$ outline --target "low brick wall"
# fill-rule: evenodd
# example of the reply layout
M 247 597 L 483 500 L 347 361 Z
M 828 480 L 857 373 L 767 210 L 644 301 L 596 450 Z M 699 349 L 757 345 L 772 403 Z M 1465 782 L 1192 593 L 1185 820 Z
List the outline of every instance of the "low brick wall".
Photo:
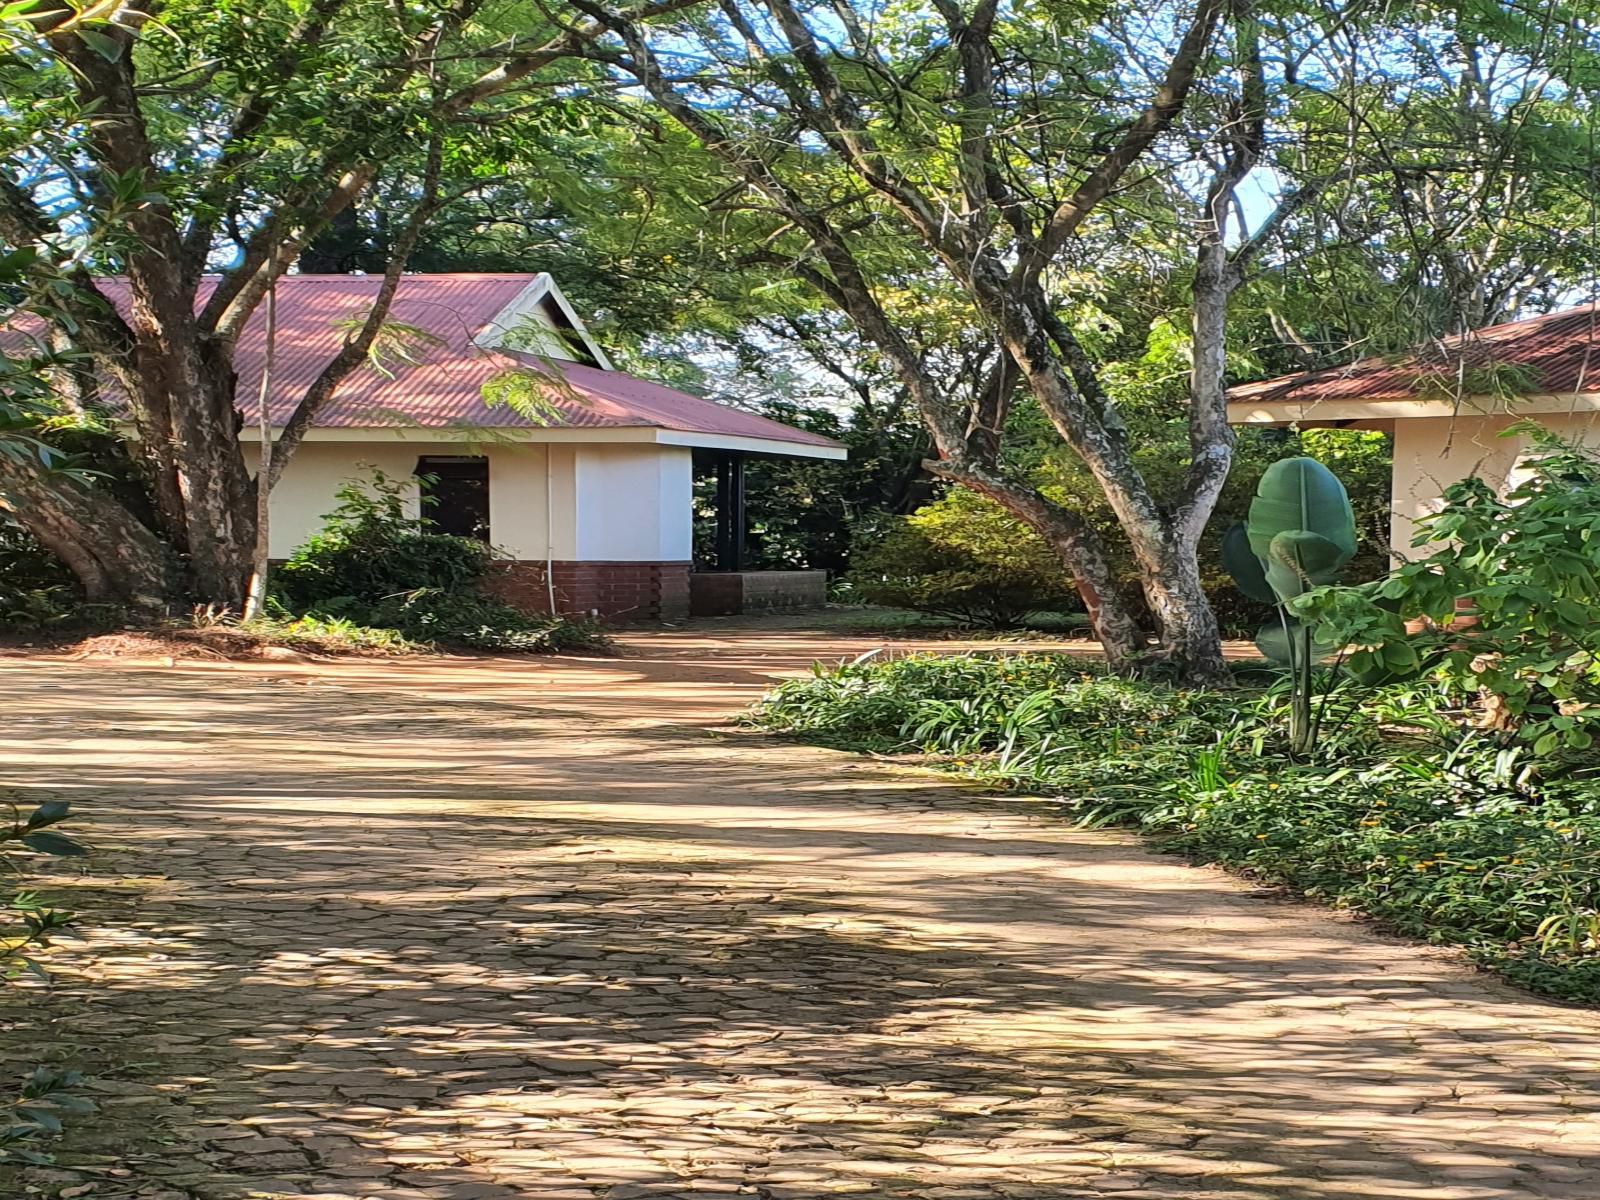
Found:
M 594 613 L 607 623 L 639 623 L 682 620 L 689 615 L 690 571 L 688 562 L 558 562 L 552 563 L 556 613 L 578 617 Z M 504 561 L 495 563 L 485 584 L 485 590 L 528 613 L 548 613 L 551 608 L 543 561 Z
M 731 572 L 703 572 L 695 571 L 689 577 L 691 615 L 700 617 L 734 615 L 742 612 L 743 598 L 743 575 Z
M 696 616 L 720 616 L 763 611 L 822 607 L 826 600 L 826 572 L 818 570 L 798 571 L 694 572 L 689 577 L 691 615 Z

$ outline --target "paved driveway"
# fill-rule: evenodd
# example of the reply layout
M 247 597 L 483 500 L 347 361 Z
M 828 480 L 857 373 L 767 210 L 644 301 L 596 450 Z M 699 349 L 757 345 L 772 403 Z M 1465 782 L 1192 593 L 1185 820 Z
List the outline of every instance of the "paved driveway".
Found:
M 13 784 L 69 794 L 97 848 L 99 926 L 61 961 L 55 994 L 9 988 L 0 1051 L 12 1075 L 39 1058 L 41 1040 L 95 1072 L 103 1115 L 63 1147 L 60 1170 L 0 1182 L 0 1195 L 95 1185 L 89 1196 L 185 1200 L 255 1193 L 436 1200 L 835 1195 L 941 1200 L 1130 1194 L 1163 1198 L 1596 1197 L 1600 1189 L 1600 1018 L 1538 1001 L 1461 969 L 1446 955 L 1374 936 L 1322 911 L 1252 896 L 1247 885 L 926 777 L 881 764 L 714 729 L 778 674 L 867 647 L 793 630 L 636 638 L 623 660 L 250 667 L 1 661 L 3 770 Z

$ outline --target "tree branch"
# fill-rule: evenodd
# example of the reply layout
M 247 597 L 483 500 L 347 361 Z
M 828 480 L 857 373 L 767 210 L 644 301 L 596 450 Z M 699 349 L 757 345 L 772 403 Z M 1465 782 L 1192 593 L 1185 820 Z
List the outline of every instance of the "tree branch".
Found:
M 1182 111 L 1227 0 L 1201 0 L 1195 16 L 1177 45 L 1161 84 L 1152 99 L 1121 138 L 1065 201 L 1054 210 L 1036 247 L 1020 256 L 1016 271 L 1019 279 L 1032 280 L 1045 268 L 1097 205 L 1111 193 L 1125 173 L 1172 123 Z
M 244 97 L 221 144 L 216 159 L 196 187 L 191 219 L 182 241 L 183 264 L 189 287 L 194 287 L 206 265 L 218 214 L 224 202 L 226 187 L 235 171 L 251 157 L 250 138 L 263 126 L 273 110 L 278 92 L 258 90 Z M 283 47 L 262 72 L 261 78 L 275 82 L 292 77 L 307 52 L 318 48 L 333 19 L 349 0 L 311 0 L 310 7 L 287 33 Z

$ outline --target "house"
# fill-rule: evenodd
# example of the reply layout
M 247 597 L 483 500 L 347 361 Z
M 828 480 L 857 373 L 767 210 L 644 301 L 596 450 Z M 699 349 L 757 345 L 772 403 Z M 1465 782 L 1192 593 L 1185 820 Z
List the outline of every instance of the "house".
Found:
M 752 608 L 821 605 L 826 591 L 822 571 L 744 572 L 740 560 L 743 532 L 743 461 L 753 455 L 843 460 L 846 450 L 834 441 L 617 371 L 548 274 L 407 275 L 389 313 L 392 333 L 374 362 L 348 377 L 321 413 L 272 493 L 270 519 L 271 555 L 281 560 L 320 528 L 342 483 L 376 468 L 392 477 L 425 477 L 433 498 L 428 515 L 447 531 L 485 538 L 500 559 L 493 585 L 499 594 L 526 610 L 598 615 L 613 620 L 669 620 Z M 364 316 L 381 281 L 377 276 L 293 275 L 280 280 L 269 412 L 278 427 L 339 346 L 351 321 Z M 692 480 L 697 468 L 718 475 L 718 572 L 692 572 Z M 235 359 L 245 438 L 256 439 L 257 403 L 266 348 L 266 312 L 262 305 L 238 341 Z M 540 409 L 485 400 L 485 385 L 494 380 L 536 397 Z
M 1514 423 L 1531 419 L 1569 440 L 1600 446 L 1600 306 L 1587 306 L 1444 338 L 1403 356 L 1364 359 L 1349 365 L 1237 386 L 1228 393 L 1229 420 L 1232 424 L 1377 429 L 1393 434 L 1391 546 L 1398 555 L 1409 552 L 1418 518 L 1437 510 L 1442 492 L 1452 483 L 1476 475 L 1501 491 L 1515 484 L 1529 443 L 1524 435 L 1501 436 Z

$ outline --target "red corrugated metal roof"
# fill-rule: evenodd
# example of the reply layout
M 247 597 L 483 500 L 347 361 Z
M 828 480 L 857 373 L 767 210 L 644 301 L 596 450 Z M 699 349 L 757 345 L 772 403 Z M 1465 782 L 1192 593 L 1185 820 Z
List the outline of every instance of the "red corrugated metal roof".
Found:
M 682 432 L 834 447 L 831 439 L 618 372 L 473 345 L 474 341 L 538 277 L 530 274 L 407 275 L 400 284 L 389 320 L 426 331 L 431 341 L 410 346 L 411 363 L 391 357 L 385 364 L 387 372 L 365 365 L 347 377 L 314 422 L 317 428 L 407 428 L 653 427 Z M 277 331 L 269 408 L 275 425 L 282 425 L 304 392 L 341 347 L 349 322 L 363 318 L 382 282 L 379 276 L 297 275 L 282 277 L 277 288 Z M 559 414 L 548 421 L 535 420 L 503 405 L 490 407 L 482 397 L 485 382 L 516 366 L 555 376 L 542 389 Z M 266 343 L 266 303 L 256 309 L 238 341 L 235 353 L 238 404 L 247 422 L 255 424 Z M 125 280 L 101 279 L 101 287 L 120 308 L 128 295 Z M 216 284 L 209 280 L 201 288 L 202 303 Z
M 1451 381 L 1464 378 L 1471 392 L 1472 375 L 1487 368 L 1514 368 L 1522 375 L 1516 390 L 1530 394 L 1553 394 L 1579 390 L 1600 390 L 1600 306 L 1590 305 L 1440 339 L 1403 356 L 1366 358 L 1349 365 L 1236 386 L 1227 393 L 1230 403 L 1312 403 L 1328 400 L 1404 400 L 1452 386 Z

